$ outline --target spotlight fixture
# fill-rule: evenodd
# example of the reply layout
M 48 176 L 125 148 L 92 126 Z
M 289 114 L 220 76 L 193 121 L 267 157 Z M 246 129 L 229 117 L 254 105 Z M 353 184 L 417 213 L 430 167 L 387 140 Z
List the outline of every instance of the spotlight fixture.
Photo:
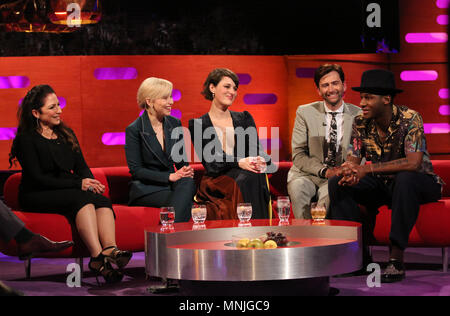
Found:
M 100 0 L 4 0 L 0 6 L 0 25 L 5 31 L 14 32 L 36 32 L 59 33 L 67 33 L 77 31 L 82 25 L 94 24 L 99 22 L 101 18 L 101 9 Z
M 99 0 L 50 0 L 51 7 L 51 11 L 48 15 L 51 22 L 55 24 L 72 26 L 81 25 L 95 24 L 99 22 L 101 18 L 101 8 Z

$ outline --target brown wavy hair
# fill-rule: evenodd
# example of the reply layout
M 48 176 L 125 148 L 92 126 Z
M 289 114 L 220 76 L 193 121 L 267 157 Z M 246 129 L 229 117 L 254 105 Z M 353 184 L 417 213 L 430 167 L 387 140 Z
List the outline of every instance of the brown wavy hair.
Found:
M 337 72 L 343 84 L 345 81 L 345 76 L 344 72 L 342 68 L 339 64 L 324 64 L 322 65 L 316 69 L 314 76 L 314 81 L 316 85 L 317 88 L 319 88 L 319 84 L 322 77 L 333 71 Z
M 20 135 L 26 134 L 30 134 L 35 131 L 41 132 L 41 126 L 31 112 L 36 109 L 41 113 L 41 109 L 44 105 L 45 98 L 50 94 L 55 93 L 53 89 L 48 85 L 37 85 L 28 91 L 19 108 L 17 113 L 18 123 L 19 123 L 16 136 L 11 147 L 11 150 L 9 154 L 9 158 L 10 168 L 14 165 L 20 153 L 19 152 L 17 146 L 17 140 Z M 80 151 L 80 147 L 72 130 L 62 122 L 58 125 L 54 126 L 53 131 L 62 141 L 70 145 L 74 151 Z
M 212 93 L 209 88 L 210 84 L 213 84 L 215 87 L 221 81 L 223 77 L 229 77 L 235 84 L 237 88 L 239 85 L 239 77 L 232 71 L 228 69 L 224 68 L 217 68 L 212 71 L 209 74 L 203 85 L 203 90 L 201 93 L 205 98 L 206 99 L 212 101 L 213 97 Z

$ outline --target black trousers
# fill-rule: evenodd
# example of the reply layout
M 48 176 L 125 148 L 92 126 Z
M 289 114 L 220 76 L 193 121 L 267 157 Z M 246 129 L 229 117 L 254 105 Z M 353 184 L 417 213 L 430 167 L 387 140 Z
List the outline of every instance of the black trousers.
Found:
M 368 238 L 373 232 L 377 211 L 380 206 L 386 205 L 392 209 L 391 221 L 390 240 L 392 244 L 404 249 L 408 246 L 409 235 L 416 222 L 421 204 L 437 201 L 441 198 L 441 185 L 436 182 L 433 176 L 423 173 L 406 171 L 397 173 L 392 181 L 386 183 L 382 179 L 372 176 L 367 176 L 361 179 L 359 183 L 352 187 L 343 186 L 337 185 L 341 177 L 334 177 L 330 179 L 328 184 L 330 201 L 330 219 L 346 220 L 359 222 L 363 224 L 363 243 L 368 244 Z M 360 205 L 364 205 L 367 211 L 366 217 L 361 211 Z
M 132 204 L 134 206 L 161 207 L 174 207 L 175 211 L 175 222 L 188 222 L 191 217 L 191 210 L 193 202 L 193 198 L 196 192 L 196 186 L 194 180 L 191 178 L 182 178 L 174 183 L 169 190 L 164 190 L 149 194 L 135 200 Z

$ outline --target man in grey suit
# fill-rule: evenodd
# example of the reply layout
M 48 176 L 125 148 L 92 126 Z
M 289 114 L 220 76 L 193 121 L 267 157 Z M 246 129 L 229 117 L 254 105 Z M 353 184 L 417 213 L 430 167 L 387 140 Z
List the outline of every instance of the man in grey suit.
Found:
M 328 190 L 328 179 L 335 175 L 336 169 L 344 160 L 349 144 L 354 117 L 362 111 L 357 106 L 343 102 L 343 97 L 346 90 L 345 77 L 341 66 L 336 64 L 325 64 L 316 69 L 314 79 L 318 94 L 323 100 L 304 105 L 298 107 L 292 137 L 292 153 L 293 165 L 288 174 L 287 185 L 288 191 L 292 204 L 294 214 L 296 218 L 311 218 L 310 209 L 311 201 L 317 199 L 318 203 L 326 205 L 327 210 L 329 205 Z

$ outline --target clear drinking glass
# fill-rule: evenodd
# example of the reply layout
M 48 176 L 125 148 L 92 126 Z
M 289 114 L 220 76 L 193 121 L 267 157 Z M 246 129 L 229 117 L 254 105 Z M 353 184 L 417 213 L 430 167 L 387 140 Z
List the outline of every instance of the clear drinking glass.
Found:
M 241 223 L 247 223 L 250 221 L 252 214 L 252 207 L 251 203 L 239 203 L 237 207 L 237 215 Z
M 163 226 L 166 226 L 173 225 L 175 218 L 175 211 L 173 207 L 163 207 L 161 208 L 160 209 L 160 221 Z
M 324 221 L 327 212 L 325 204 L 314 202 L 312 203 L 311 204 L 311 216 L 313 220 L 317 222 Z
M 194 224 L 202 224 L 205 222 L 207 215 L 207 210 L 205 205 L 193 205 L 191 211 L 191 213 Z
M 289 196 L 279 196 L 277 199 L 277 211 L 280 222 L 287 222 L 289 221 L 290 211 L 290 201 Z

